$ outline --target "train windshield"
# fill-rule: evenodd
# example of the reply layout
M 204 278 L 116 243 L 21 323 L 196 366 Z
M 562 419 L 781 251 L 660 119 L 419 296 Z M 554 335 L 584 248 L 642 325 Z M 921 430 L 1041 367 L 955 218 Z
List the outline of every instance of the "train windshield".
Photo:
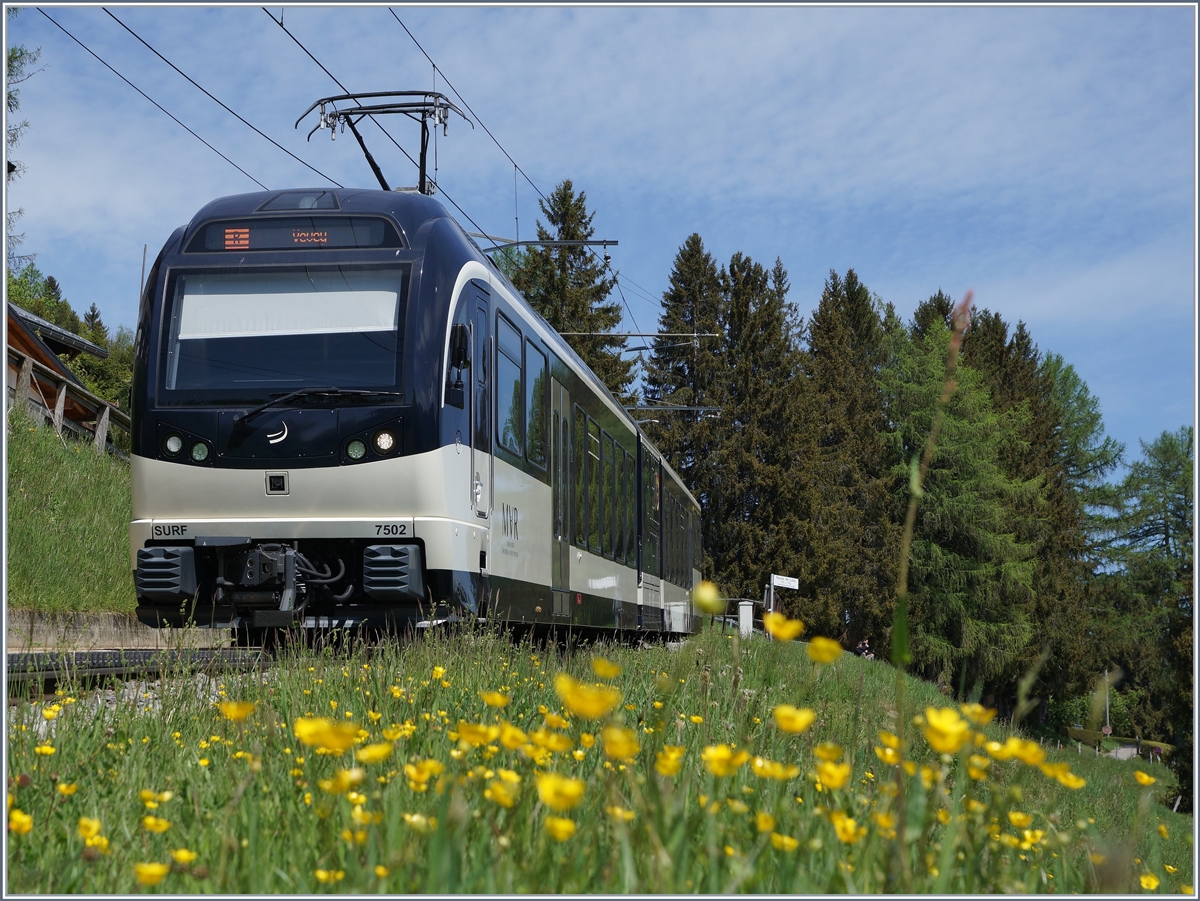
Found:
M 330 265 L 183 270 L 173 273 L 167 287 L 159 400 L 166 405 L 261 399 L 306 387 L 330 387 L 400 391 L 404 312 L 410 273 L 410 266 Z

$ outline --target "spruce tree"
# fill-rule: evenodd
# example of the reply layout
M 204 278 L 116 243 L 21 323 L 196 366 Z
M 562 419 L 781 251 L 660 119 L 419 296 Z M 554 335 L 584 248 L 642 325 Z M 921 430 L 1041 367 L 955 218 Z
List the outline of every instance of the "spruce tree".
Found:
M 809 624 L 809 634 L 825 634 L 852 644 L 864 636 L 886 647 L 894 605 L 894 577 L 900 530 L 892 516 L 891 493 L 896 478 L 886 464 L 883 438 L 887 422 L 878 380 L 886 360 L 881 305 L 851 269 L 842 277 L 831 270 L 810 325 L 805 384 L 811 407 L 798 443 L 812 447 L 812 457 L 795 470 L 804 554 L 796 570 L 801 587 L 791 609 Z
M 616 328 L 622 317 L 620 303 L 608 299 L 616 281 L 615 276 L 606 275 L 606 267 L 587 246 L 557 246 L 545 247 L 534 245 L 523 254 L 520 267 L 514 267 L 512 281 L 539 314 L 558 332 L 587 333 L 581 336 L 568 336 L 566 340 L 613 394 L 626 403 L 633 403 L 634 360 L 621 359 L 626 339 L 604 336 Z M 594 236 L 593 213 L 588 212 L 586 192 L 576 192 L 569 178 L 558 185 L 547 200 L 538 201 L 549 227 L 537 222 L 538 239 L 544 241 L 568 241 L 589 240 Z

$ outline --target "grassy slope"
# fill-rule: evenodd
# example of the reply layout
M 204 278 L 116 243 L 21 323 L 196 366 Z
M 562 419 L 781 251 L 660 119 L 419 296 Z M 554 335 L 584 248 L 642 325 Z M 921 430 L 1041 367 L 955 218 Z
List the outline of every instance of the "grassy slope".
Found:
M 132 612 L 136 604 L 128 561 L 128 528 L 131 506 L 129 465 L 116 457 L 97 455 L 91 446 L 70 439 L 60 440 L 49 427 L 38 427 L 33 420 L 12 410 L 8 415 L 7 438 L 8 496 L 7 500 L 8 608 L 51 612 Z

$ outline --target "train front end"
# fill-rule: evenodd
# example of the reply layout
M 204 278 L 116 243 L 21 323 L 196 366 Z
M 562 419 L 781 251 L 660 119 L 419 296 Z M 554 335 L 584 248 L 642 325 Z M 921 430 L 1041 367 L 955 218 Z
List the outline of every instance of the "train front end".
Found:
M 316 190 L 243 195 L 213 202 L 170 238 L 149 275 L 139 316 L 134 373 L 131 556 L 140 621 L 155 626 L 192 624 L 252 630 L 295 626 L 384 626 L 435 621 L 455 598 L 459 610 L 470 610 L 479 591 L 469 558 L 487 539 L 472 527 L 467 490 L 458 498 L 443 486 L 470 479 L 439 404 L 447 302 L 435 265 L 414 233 L 445 212 L 430 198 L 362 192 Z

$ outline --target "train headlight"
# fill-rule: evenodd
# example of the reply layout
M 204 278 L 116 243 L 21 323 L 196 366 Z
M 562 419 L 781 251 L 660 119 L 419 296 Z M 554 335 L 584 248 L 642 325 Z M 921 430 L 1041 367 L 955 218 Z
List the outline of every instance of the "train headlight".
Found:
M 196 462 L 202 462 L 207 459 L 209 452 L 207 444 L 203 442 L 197 442 L 190 448 L 190 457 Z
M 166 438 L 163 445 L 166 453 L 172 456 L 177 456 L 181 451 L 183 447 L 183 441 L 182 436 L 171 432 Z
M 374 434 L 373 441 L 376 450 L 381 454 L 386 454 L 391 452 L 396 446 L 396 438 L 394 433 L 387 429 L 383 429 Z
M 356 461 L 363 459 L 366 453 L 366 445 L 361 439 L 353 439 L 346 445 L 346 453 L 349 458 Z

